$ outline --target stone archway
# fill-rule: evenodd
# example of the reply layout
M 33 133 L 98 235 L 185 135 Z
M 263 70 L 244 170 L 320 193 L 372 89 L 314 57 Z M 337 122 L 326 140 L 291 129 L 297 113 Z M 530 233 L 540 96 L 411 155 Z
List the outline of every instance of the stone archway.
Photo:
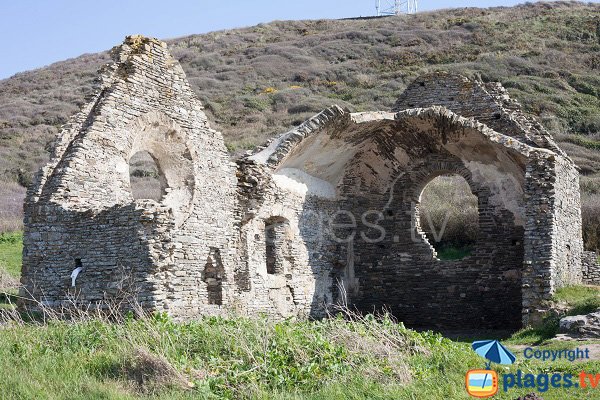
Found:
M 354 269 L 359 289 L 351 299 L 353 306 L 364 312 L 386 309 L 410 326 L 438 327 L 518 328 L 520 323 L 522 296 L 521 270 L 524 258 L 523 250 L 524 230 L 507 206 L 495 202 L 492 184 L 474 177 L 474 173 L 466 166 L 466 161 L 447 153 L 434 153 L 390 176 L 390 190 L 383 195 L 365 191 L 351 194 L 346 203 L 355 215 L 362 215 L 370 209 L 376 209 L 383 203 L 382 214 L 386 218 L 379 223 L 388 233 L 380 243 L 368 243 L 357 236 L 353 248 L 355 262 Z M 419 209 L 421 193 L 427 184 L 436 177 L 445 174 L 455 174 L 464 179 L 478 199 L 479 233 L 477 243 L 470 255 L 459 260 L 440 260 L 420 225 Z
M 438 260 L 458 260 L 469 256 L 473 251 L 479 239 L 479 200 L 468 183 L 462 176 L 455 174 L 441 174 L 434 178 L 424 187 L 419 199 L 417 220 L 420 228 L 436 251 Z

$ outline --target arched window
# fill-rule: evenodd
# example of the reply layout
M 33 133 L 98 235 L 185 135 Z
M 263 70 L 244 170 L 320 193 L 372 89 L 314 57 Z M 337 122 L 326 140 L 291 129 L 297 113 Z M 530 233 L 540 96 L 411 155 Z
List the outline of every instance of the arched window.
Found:
M 163 172 L 153 156 L 148 151 L 139 151 L 132 156 L 129 162 L 130 179 L 131 189 L 134 199 L 151 199 L 156 201 L 160 201 L 166 193 L 167 184 Z
M 419 224 L 422 231 L 436 251 L 438 258 L 442 260 L 452 260 L 461 259 L 471 254 L 474 248 L 479 232 L 478 197 L 473 194 L 467 181 L 461 175 L 441 175 L 430 181 L 423 190 L 420 197 L 419 210 Z

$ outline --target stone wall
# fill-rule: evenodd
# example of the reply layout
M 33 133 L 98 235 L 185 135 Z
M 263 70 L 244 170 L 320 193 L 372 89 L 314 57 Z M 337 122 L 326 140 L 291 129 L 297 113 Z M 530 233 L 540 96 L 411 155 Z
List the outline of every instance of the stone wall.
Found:
M 207 283 L 203 276 L 205 266 L 211 254 L 218 250 L 225 272 L 221 278 L 222 304 L 228 304 L 235 251 L 234 219 L 231 212 L 235 201 L 235 177 L 221 135 L 210 129 L 200 103 L 190 88 L 179 65 L 168 53 L 164 42 L 131 36 L 122 46 L 112 50 L 116 63 L 104 68 L 97 95 L 65 129 L 54 151 L 51 163 L 43 169 L 28 194 L 25 206 L 25 244 L 22 294 L 53 306 L 96 304 L 114 302 L 116 290 L 122 290 L 122 297 L 152 309 L 167 310 L 178 317 L 219 310 L 219 305 L 208 304 Z M 169 187 L 160 203 L 147 200 L 134 200 L 131 192 L 128 161 L 139 150 L 147 150 L 156 160 Z M 79 262 L 83 268 L 72 288 L 70 274 Z M 132 281 L 125 294 L 122 277 Z
M 343 305 L 364 312 L 387 310 L 410 326 L 449 328 L 514 328 L 539 321 L 555 288 L 582 281 L 581 217 L 577 169 L 537 122 L 521 113 L 518 103 L 511 100 L 501 86 L 474 81 L 458 75 L 435 73 L 417 79 L 400 97 L 393 112 L 378 111 L 352 114 L 334 105 L 234 163 L 229 160 L 221 134 L 212 130 L 178 63 L 169 55 L 162 41 L 131 36 L 112 52 L 116 62 L 103 68 L 95 97 L 66 125 L 55 146 L 50 163 L 42 169 L 26 198 L 22 286 L 23 307 L 98 307 L 139 305 L 183 318 L 236 311 L 245 315 L 267 314 L 275 318 L 301 316 L 324 317 L 331 305 Z M 474 253 L 459 261 L 441 261 L 424 234 L 419 216 L 421 192 L 432 179 L 445 173 L 462 176 L 478 199 L 479 236 Z M 133 199 L 128 162 L 139 151 L 147 151 L 157 163 L 165 193 L 160 201 Z M 71 273 L 81 267 L 73 286 Z
M 598 263 L 598 253 L 591 251 L 584 251 L 582 255 L 581 264 L 582 262 L 583 283 L 591 285 L 600 285 L 600 263 Z

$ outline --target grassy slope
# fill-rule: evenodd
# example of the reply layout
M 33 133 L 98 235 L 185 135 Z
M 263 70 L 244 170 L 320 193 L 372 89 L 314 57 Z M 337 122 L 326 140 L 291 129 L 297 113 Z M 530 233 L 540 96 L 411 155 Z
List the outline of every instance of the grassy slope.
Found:
M 390 108 L 399 94 L 414 77 L 423 72 L 440 69 L 458 71 L 503 83 L 528 111 L 538 115 L 550 130 L 560 138 L 588 175 L 600 170 L 600 158 L 595 141 L 600 130 L 600 81 L 598 77 L 600 43 L 599 4 L 558 3 L 532 4 L 509 8 L 443 10 L 411 16 L 371 19 L 274 22 L 253 27 L 179 38 L 169 42 L 171 51 L 181 63 L 193 88 L 205 104 L 211 123 L 223 132 L 230 150 L 248 148 L 301 122 L 314 113 L 335 102 L 355 111 Z M 22 73 L 0 82 L 0 179 L 28 182 L 34 169 L 46 159 L 45 147 L 61 124 L 83 104 L 85 95 L 90 93 L 96 69 L 109 58 L 105 52 L 69 60 L 38 70 Z M 586 135 L 585 139 L 564 136 L 565 132 Z
M 75 323 L 52 322 L 45 326 L 17 325 L 3 328 L 0 338 L 0 368 L 7 372 L 0 381 L 0 394 L 3 399 L 122 399 L 145 398 L 174 399 L 198 398 L 367 399 L 468 399 L 464 389 L 464 375 L 468 369 L 483 368 L 484 361 L 469 349 L 469 343 L 454 342 L 432 333 L 417 333 L 385 321 L 366 320 L 354 323 L 337 320 L 318 322 L 287 322 L 272 324 L 259 320 L 207 318 L 193 323 L 177 324 L 157 315 L 151 319 L 131 320 L 118 324 L 95 320 Z M 521 368 L 525 373 L 568 372 L 576 375 L 583 369 L 592 372 L 600 368 L 599 361 L 576 364 L 565 362 L 544 363 L 521 358 L 512 367 L 495 367 L 499 373 L 512 373 Z M 561 399 L 600 398 L 600 390 L 552 390 L 544 394 L 545 399 Z M 513 399 L 534 390 L 520 389 L 496 396 L 501 399 Z M 407 382 L 406 367 L 412 376 Z
M 229 149 L 235 153 L 262 143 L 275 134 L 283 132 L 333 103 L 358 111 L 390 108 L 399 94 L 419 74 L 434 70 L 450 70 L 492 81 L 501 81 L 513 96 L 522 102 L 527 111 L 536 114 L 582 169 L 584 235 L 587 249 L 600 248 L 600 82 L 598 76 L 600 65 L 600 4 L 554 2 L 550 4 L 537 3 L 508 8 L 442 10 L 411 16 L 348 20 L 280 21 L 246 28 L 185 37 L 169 41 L 170 50 L 181 63 L 193 89 L 204 103 L 211 124 L 223 133 Z M 0 188 L 0 227 L 0 231 L 20 229 L 22 223 L 21 204 L 25 191 L 14 183 L 29 184 L 34 171 L 46 161 L 49 144 L 61 125 L 84 103 L 100 65 L 109 61 L 106 52 L 79 57 L 0 81 Z

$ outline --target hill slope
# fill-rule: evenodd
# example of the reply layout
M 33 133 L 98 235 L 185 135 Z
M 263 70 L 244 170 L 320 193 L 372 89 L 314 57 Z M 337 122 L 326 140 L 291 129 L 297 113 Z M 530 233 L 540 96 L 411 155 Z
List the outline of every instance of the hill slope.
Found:
M 584 189 L 591 193 L 600 193 L 600 152 L 600 17 L 600 4 L 556 2 L 484 9 L 473 8 L 445 10 L 409 16 L 359 19 L 274 22 L 253 27 L 185 37 L 169 41 L 171 51 L 181 63 L 193 88 L 203 102 L 212 125 L 223 133 L 232 152 L 249 148 L 301 122 L 333 102 L 357 111 L 391 108 L 397 96 L 416 75 L 433 70 L 454 70 L 470 76 L 479 75 L 484 81 L 501 81 L 527 111 L 536 114 L 582 169 Z M 36 70 L 19 74 L 0 82 L 0 180 L 28 185 L 33 173 L 47 158 L 46 148 L 63 123 L 82 105 L 91 91 L 97 68 L 110 60 L 105 52 L 79 57 Z M 18 213 L 18 200 L 25 190 L 14 185 L 0 185 L 1 219 Z

